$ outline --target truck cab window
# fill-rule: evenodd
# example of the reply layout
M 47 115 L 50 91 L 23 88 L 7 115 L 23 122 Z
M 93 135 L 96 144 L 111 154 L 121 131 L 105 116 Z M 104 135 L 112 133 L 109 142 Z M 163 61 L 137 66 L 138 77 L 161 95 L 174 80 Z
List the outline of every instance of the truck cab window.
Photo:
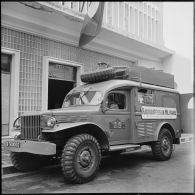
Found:
M 115 92 L 113 92 L 109 94 L 107 98 L 107 108 L 112 109 L 125 109 L 126 105 L 126 98 L 124 94 Z
M 138 93 L 151 94 L 153 93 L 153 90 L 150 89 L 140 88 L 138 89 Z
M 155 97 L 154 90 L 142 88 L 138 88 L 137 99 L 138 97 L 138 102 L 141 104 L 154 104 L 155 102 Z

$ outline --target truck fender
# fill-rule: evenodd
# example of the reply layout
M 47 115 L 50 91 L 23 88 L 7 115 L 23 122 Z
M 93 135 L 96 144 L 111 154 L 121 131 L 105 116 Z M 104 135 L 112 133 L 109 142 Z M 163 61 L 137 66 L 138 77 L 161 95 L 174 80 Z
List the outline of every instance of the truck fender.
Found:
M 56 124 L 54 128 L 49 130 L 47 129 L 46 131 L 46 129 L 41 132 L 51 132 L 49 133 L 53 132 L 63 131 L 61 130 L 63 130 L 72 128 L 81 126 L 86 125 L 93 125 L 97 126 L 96 124 L 89 122 L 78 122 L 74 123 L 62 123 Z M 98 126 L 101 130 L 102 128 Z
M 158 140 L 158 136 L 161 129 L 164 125 L 168 125 L 169 126 L 173 129 L 171 125 L 169 124 L 171 123 L 165 122 L 160 122 L 157 126 L 154 136 L 154 141 L 157 141 Z M 172 131 L 170 129 L 168 130 Z M 171 133 L 172 133 L 173 132 L 171 132 Z
M 93 123 L 89 122 L 76 122 L 74 123 L 64 123 L 56 124 L 54 128 L 49 130 L 42 130 L 42 132 L 46 132 L 50 133 L 59 132 L 65 130 L 65 131 L 71 128 L 78 127 L 82 127 L 87 125 L 91 125 L 97 128 L 100 131 L 91 131 L 92 135 L 94 135 L 98 140 L 100 144 L 101 148 L 104 148 L 102 149 L 108 150 L 109 148 L 109 144 L 108 140 L 109 134 L 108 132 L 103 131 L 101 127 Z M 89 130 L 88 128 L 87 130 Z

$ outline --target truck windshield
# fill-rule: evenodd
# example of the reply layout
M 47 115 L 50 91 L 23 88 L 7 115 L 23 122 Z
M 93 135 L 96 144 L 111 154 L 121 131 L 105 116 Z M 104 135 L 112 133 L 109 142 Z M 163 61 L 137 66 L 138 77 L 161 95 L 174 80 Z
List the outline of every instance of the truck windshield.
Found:
M 101 103 L 102 101 L 103 96 L 102 92 L 98 91 L 84 91 L 80 92 L 69 94 L 66 96 L 64 101 L 62 107 L 67 107 L 77 105 L 97 105 Z

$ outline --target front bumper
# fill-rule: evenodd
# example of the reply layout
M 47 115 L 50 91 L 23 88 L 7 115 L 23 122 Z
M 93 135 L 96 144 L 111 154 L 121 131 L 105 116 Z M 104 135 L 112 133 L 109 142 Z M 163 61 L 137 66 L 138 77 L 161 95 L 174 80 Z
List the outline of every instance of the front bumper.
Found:
M 56 144 L 48 142 L 35 141 L 23 140 L 13 140 L 15 139 L 7 141 L 6 141 L 3 143 L 5 150 L 13 152 L 24 152 L 36 154 L 43 155 L 55 155 L 56 153 Z

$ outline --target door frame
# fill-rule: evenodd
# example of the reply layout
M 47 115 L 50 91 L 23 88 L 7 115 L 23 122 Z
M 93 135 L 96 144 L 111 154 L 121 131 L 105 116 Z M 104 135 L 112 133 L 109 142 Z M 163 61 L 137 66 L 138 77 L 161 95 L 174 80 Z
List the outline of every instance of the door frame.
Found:
M 127 119 L 123 121 L 119 121 L 121 122 L 125 122 L 125 127 L 124 131 L 126 131 L 127 135 L 126 139 L 121 140 L 113 139 L 115 138 L 114 135 L 109 138 L 110 145 L 125 144 L 129 143 L 130 135 L 130 128 L 131 124 L 130 115 L 130 108 L 128 103 L 130 98 L 129 94 L 127 90 L 123 90 L 113 89 L 110 91 L 108 91 L 104 97 L 104 102 L 108 97 L 109 94 L 115 92 L 115 93 L 119 93 L 124 94 L 126 98 L 125 101 L 126 105 L 125 109 L 112 109 L 105 111 L 104 116 L 105 114 L 106 121 L 110 123 L 108 124 L 109 126 L 111 122 L 112 123 L 116 121 L 121 117 L 124 116 L 125 119 L 127 115 Z M 118 131 L 119 132 L 124 130 L 122 129 L 117 128 L 115 129 L 110 129 L 111 133 L 112 134 L 113 134 Z M 109 118 L 111 119 L 112 117 L 112 121 L 109 122 Z M 104 106 L 106 109 L 106 103 L 104 103 Z
M 11 131 L 12 127 L 12 125 L 14 121 L 18 116 L 19 97 L 19 80 L 20 62 L 20 51 L 18 50 L 2 47 L 1 49 L 1 53 L 9 54 L 12 55 L 11 67 L 11 71 L 10 72 L 11 76 L 10 97 L 10 106 L 9 111 L 10 109 L 9 118 L 9 132 L 8 136 L 2 136 L 2 138 L 8 138 L 13 137 L 14 133 Z
M 41 110 L 44 111 L 48 110 L 48 82 L 49 76 L 48 78 L 49 72 L 49 64 L 50 62 L 62 64 L 69 66 L 75 67 L 77 68 L 76 79 L 76 86 L 77 86 L 83 83 L 81 82 L 80 77 L 81 73 L 82 75 L 83 69 L 83 64 L 81 63 L 76 62 L 62 59 L 55 58 L 47 56 L 43 56 L 43 62 L 42 79 L 42 106 Z

